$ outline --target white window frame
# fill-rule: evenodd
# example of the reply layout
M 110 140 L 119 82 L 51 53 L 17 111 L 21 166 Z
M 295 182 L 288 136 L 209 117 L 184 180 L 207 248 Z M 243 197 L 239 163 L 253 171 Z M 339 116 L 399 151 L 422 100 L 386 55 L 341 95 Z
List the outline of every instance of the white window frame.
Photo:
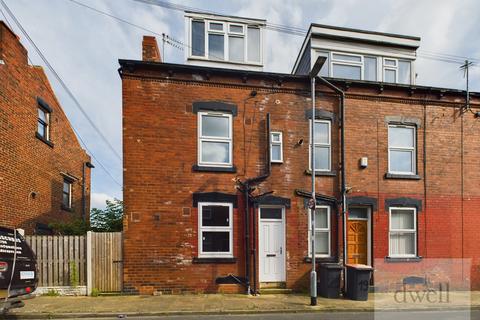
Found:
M 395 72 L 395 79 L 394 83 L 398 83 L 398 59 L 395 58 L 385 57 L 382 59 L 383 63 L 383 70 L 382 74 L 383 78 L 383 82 L 386 82 L 386 75 L 385 77 L 386 70 L 396 71 Z M 395 64 L 396 65 L 392 66 L 386 64 L 386 60 L 390 60 L 395 62 Z
M 410 258 L 418 256 L 418 242 L 417 238 L 418 236 L 417 232 L 418 228 L 417 221 L 417 208 L 413 207 L 390 207 L 389 210 L 389 249 L 389 257 L 396 258 Z M 392 254 L 391 235 L 396 233 L 410 233 L 414 234 L 414 250 L 415 250 L 414 254 Z M 405 211 L 413 211 L 414 217 L 414 229 L 392 229 L 391 223 L 392 221 L 392 210 Z
M 199 202 L 198 205 L 198 258 L 233 258 L 233 203 L 217 202 Z M 222 227 L 214 226 L 202 226 L 202 219 L 203 207 L 206 206 L 224 206 L 229 208 L 229 226 L 220 226 Z M 229 232 L 229 252 L 203 252 L 203 235 L 204 230 L 206 232 Z
M 223 167 L 233 167 L 233 125 L 232 116 L 230 113 L 208 112 L 198 112 L 197 116 L 198 118 L 198 156 L 198 166 Z M 206 136 L 202 136 L 202 120 L 203 116 L 225 117 L 229 119 L 229 137 L 227 138 Z M 229 162 L 227 163 L 202 161 L 202 141 L 229 143 Z
M 361 72 L 360 73 L 360 79 L 357 80 L 363 80 L 364 78 L 364 59 L 363 55 L 357 54 L 346 53 L 342 52 L 333 51 L 331 52 L 330 53 L 330 65 L 331 75 L 333 78 L 334 74 L 334 65 L 340 65 L 349 66 L 360 67 Z M 341 55 L 355 57 L 359 57 L 360 61 L 355 62 L 355 61 L 336 59 L 334 59 L 334 55 Z
M 406 175 L 417 175 L 417 168 L 416 159 L 417 155 L 416 134 L 416 126 L 410 125 L 389 124 L 388 127 L 387 141 L 388 147 L 388 172 L 393 174 Z M 413 129 L 413 147 L 398 147 L 390 145 L 390 128 L 404 128 Z M 412 172 L 394 171 L 391 168 L 391 150 L 396 151 L 408 151 L 411 153 L 412 165 Z
M 326 208 L 327 210 L 327 219 L 328 227 L 326 228 L 315 228 L 315 233 L 320 232 L 324 233 L 328 233 L 328 254 L 315 254 L 315 257 L 323 258 L 327 257 L 331 257 L 331 210 L 330 206 L 322 205 L 318 205 L 317 204 L 316 209 L 322 209 Z M 309 209 L 308 210 L 308 256 L 312 258 L 311 237 L 311 231 L 312 227 L 311 220 L 311 215 L 313 210 Z
M 283 163 L 283 133 L 279 131 L 273 131 L 269 134 L 271 134 L 270 141 L 270 159 L 272 163 Z M 280 159 L 278 160 L 274 160 L 272 154 L 273 156 L 273 152 L 272 152 L 274 144 L 276 146 L 280 146 Z M 273 135 L 278 133 L 279 137 L 279 141 L 275 142 L 273 139 Z
M 188 36 L 189 42 L 188 58 L 194 59 L 237 64 L 243 64 L 259 66 L 263 66 L 263 28 L 254 24 L 235 22 L 226 22 L 192 17 L 189 20 L 189 32 Z M 204 37 L 205 45 L 204 49 L 205 55 L 203 56 L 193 55 L 192 34 L 192 21 L 203 22 L 204 24 L 205 35 Z M 259 41 L 260 61 L 252 61 L 248 60 L 248 28 L 258 28 L 260 34 Z M 228 37 L 229 35 L 237 37 L 242 37 L 244 40 L 244 61 L 233 61 L 229 60 L 229 41 Z M 224 36 L 224 55 L 223 60 L 218 59 L 221 57 L 215 57 L 209 58 L 209 42 L 208 37 L 210 33 Z M 243 26 L 243 33 L 230 32 L 230 25 L 239 26 Z M 210 23 L 214 23 L 223 24 L 223 31 L 210 29 Z
M 319 142 L 314 143 L 312 135 L 312 125 L 311 123 L 312 119 L 310 119 L 309 122 L 309 142 L 310 140 L 309 147 L 309 168 L 312 173 L 314 172 L 312 171 L 319 172 L 329 172 L 331 171 L 332 163 L 332 155 L 331 134 L 331 120 L 315 119 L 316 124 L 317 123 L 328 123 L 329 140 L 327 144 L 323 143 L 317 143 Z M 313 169 L 311 150 L 312 142 L 316 146 L 328 146 L 329 148 L 329 165 L 328 169 Z

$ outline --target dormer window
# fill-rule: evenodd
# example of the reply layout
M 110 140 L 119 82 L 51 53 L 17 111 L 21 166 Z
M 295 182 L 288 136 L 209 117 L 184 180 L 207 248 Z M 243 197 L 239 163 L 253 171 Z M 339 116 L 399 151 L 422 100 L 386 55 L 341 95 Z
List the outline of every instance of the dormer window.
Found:
M 211 16 L 202 17 L 198 14 L 193 14 L 188 20 L 190 24 L 190 49 L 186 60 L 195 60 L 200 64 L 206 64 L 201 61 L 207 61 L 224 63 L 243 64 L 258 67 L 262 67 L 262 34 L 261 30 L 263 23 L 240 18 L 236 19 L 218 16 L 218 20 L 211 19 Z

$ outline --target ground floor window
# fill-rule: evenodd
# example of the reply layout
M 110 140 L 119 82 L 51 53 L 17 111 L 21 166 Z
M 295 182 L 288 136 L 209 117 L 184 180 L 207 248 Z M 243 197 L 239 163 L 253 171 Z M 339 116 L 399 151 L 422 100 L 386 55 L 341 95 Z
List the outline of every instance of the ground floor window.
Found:
M 314 228 L 315 234 L 315 257 L 328 257 L 332 255 L 330 250 L 331 246 L 330 242 L 331 236 L 330 206 L 318 206 L 315 210 L 315 224 Z M 311 239 L 311 233 L 312 227 L 311 218 L 312 210 L 309 210 L 309 215 L 308 219 L 309 231 L 308 243 L 309 251 L 309 256 L 312 256 Z
M 416 208 L 389 208 L 389 257 L 417 257 L 417 215 Z
M 199 237 L 199 257 L 233 257 L 233 251 L 232 247 L 233 237 L 233 222 L 232 217 L 233 205 L 230 203 L 198 203 L 198 215 Z

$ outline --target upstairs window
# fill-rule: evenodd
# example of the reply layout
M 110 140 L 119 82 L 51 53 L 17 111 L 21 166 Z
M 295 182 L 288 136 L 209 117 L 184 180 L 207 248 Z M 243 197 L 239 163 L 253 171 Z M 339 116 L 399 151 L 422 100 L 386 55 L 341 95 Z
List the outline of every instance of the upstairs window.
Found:
M 411 62 L 406 60 L 402 60 L 390 58 L 384 58 L 383 63 L 384 82 L 396 83 L 407 84 L 411 84 Z
M 64 179 L 63 183 L 62 196 L 62 207 L 66 209 L 71 209 L 72 207 L 72 181 L 68 180 L 69 179 Z
M 233 224 L 232 217 L 233 205 L 230 203 L 199 203 L 198 206 L 199 214 L 198 218 L 199 232 L 199 257 L 233 257 Z
M 416 131 L 414 126 L 393 125 L 389 125 L 388 130 L 388 155 L 389 161 L 388 165 L 389 169 L 389 173 L 397 174 L 414 175 L 416 174 Z
M 191 57 L 204 58 L 209 60 L 226 61 L 240 63 L 261 64 L 261 30 L 259 26 L 251 25 L 243 23 L 238 23 L 215 21 L 211 21 L 203 19 L 191 19 Z
M 351 79 L 362 80 L 362 56 L 336 53 L 332 53 L 332 75 L 336 78 Z
M 50 140 L 50 112 L 41 107 L 38 107 L 38 112 L 37 131 L 37 135 L 41 138 L 45 140 Z
M 271 132 L 271 162 L 276 163 L 282 163 L 283 161 L 283 145 L 282 132 Z
M 210 112 L 198 112 L 198 153 L 199 165 L 207 166 L 230 167 L 232 166 L 232 149 L 233 145 L 232 132 L 232 114 Z
M 315 151 L 315 155 L 314 164 L 315 171 L 331 171 L 331 122 L 327 120 L 315 120 L 315 136 L 312 140 L 312 135 L 310 131 L 310 143 L 314 144 Z M 310 161 L 310 169 L 312 169 L 311 161 Z M 311 159 L 311 154 L 309 158 Z M 311 147 L 308 149 L 311 150 Z

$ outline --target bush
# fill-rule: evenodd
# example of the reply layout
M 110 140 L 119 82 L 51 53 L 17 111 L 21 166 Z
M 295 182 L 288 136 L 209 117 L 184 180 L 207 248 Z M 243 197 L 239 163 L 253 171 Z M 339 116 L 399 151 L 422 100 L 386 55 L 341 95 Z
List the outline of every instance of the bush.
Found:
M 49 289 L 48 291 L 42 294 L 42 296 L 48 296 L 53 297 L 60 296 L 60 293 L 57 291 L 53 289 Z
M 91 295 L 91 297 L 98 297 L 100 295 L 100 291 L 96 288 L 92 288 Z

